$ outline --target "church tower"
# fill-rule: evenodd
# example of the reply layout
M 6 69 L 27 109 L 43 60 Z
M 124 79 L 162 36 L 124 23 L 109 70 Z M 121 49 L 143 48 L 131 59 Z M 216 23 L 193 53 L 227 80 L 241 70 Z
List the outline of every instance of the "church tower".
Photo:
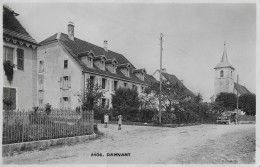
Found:
M 218 94 L 222 92 L 229 92 L 227 93 L 233 92 L 234 86 L 234 72 L 235 68 L 228 62 L 228 59 L 226 49 L 226 43 L 224 43 L 224 49 L 221 61 L 218 63 L 214 69 L 215 71 L 214 88 L 214 100 L 215 100 Z

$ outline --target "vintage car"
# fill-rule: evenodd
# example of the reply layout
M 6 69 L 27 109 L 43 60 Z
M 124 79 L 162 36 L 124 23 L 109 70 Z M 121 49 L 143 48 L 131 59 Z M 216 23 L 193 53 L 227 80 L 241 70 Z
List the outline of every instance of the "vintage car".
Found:
M 231 122 L 235 122 L 233 123 L 237 124 L 237 114 L 236 112 L 226 111 L 227 112 L 223 112 L 221 116 L 217 118 L 216 122 L 217 124 L 221 123 L 230 124 Z

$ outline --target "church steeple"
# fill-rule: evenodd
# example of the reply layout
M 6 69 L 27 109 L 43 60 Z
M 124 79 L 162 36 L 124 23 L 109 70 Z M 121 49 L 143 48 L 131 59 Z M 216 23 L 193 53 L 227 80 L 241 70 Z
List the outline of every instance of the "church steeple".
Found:
M 214 69 L 220 68 L 229 67 L 233 69 L 235 69 L 228 61 L 228 59 L 226 49 L 226 41 L 224 41 L 224 49 L 221 61 L 217 65 Z

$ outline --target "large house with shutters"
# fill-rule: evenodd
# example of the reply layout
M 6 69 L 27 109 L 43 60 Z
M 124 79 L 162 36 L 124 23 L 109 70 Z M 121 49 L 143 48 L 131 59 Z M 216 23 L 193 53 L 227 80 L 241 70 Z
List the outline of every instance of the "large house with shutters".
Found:
M 32 107 L 37 105 L 37 67 L 37 48 L 38 44 L 29 34 L 16 18 L 16 17 L 20 15 L 16 13 L 6 6 L 3 6 L 3 63 L 4 67 L 2 79 L 3 87 L 3 109 L 6 110 L 10 109 L 14 110 L 21 109 L 26 109 L 24 110 L 32 109 Z M 10 77 L 11 72 L 14 74 Z
M 167 73 L 165 68 L 163 69 L 162 70 L 161 77 L 162 81 L 166 82 L 168 84 L 173 85 L 178 84 L 182 89 L 183 87 L 184 92 L 183 92 L 186 96 L 191 98 L 197 96 L 194 93 L 183 84 L 183 81 L 182 81 L 175 76 L 175 75 Z M 156 70 L 153 75 L 157 80 L 160 80 L 160 70 Z
M 139 93 L 154 80 L 153 76 L 147 74 L 145 69 L 137 69 L 121 54 L 112 51 L 108 49 L 108 42 L 104 40 L 104 46 L 100 47 L 75 37 L 74 34 L 74 24 L 70 21 L 68 24 L 68 34 L 62 33 L 57 33 L 42 41 L 37 53 L 38 57 L 38 101 L 39 106 L 43 106 L 44 104 L 49 103 L 55 108 L 69 108 L 74 109 L 82 104 L 83 96 L 88 79 L 92 82 L 97 83 L 102 89 L 104 96 L 100 101 L 100 105 L 107 107 L 112 107 L 111 98 L 116 88 L 120 87 L 136 89 Z

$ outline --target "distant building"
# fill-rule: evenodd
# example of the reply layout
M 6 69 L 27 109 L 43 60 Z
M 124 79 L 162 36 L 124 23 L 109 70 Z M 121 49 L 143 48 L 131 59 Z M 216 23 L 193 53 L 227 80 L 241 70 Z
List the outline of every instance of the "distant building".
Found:
M 28 110 L 37 105 L 37 51 L 36 51 L 38 44 L 29 34 L 16 18 L 19 14 L 16 13 L 6 6 L 3 6 L 3 62 L 6 66 L 8 60 L 12 66 L 13 70 L 13 78 L 10 80 L 8 80 L 5 70 L 3 70 L 3 109 L 24 109 Z
M 50 103 L 55 108 L 69 108 L 74 109 L 82 104 L 81 100 L 83 97 L 88 78 L 92 82 L 96 83 L 101 86 L 104 96 L 100 101 L 100 105 L 104 107 L 112 107 L 111 100 L 112 95 L 117 88 L 120 87 L 135 89 L 140 93 L 141 93 L 143 89 L 149 85 L 154 78 L 150 75 L 147 74 L 145 69 L 137 69 L 121 54 L 112 51 L 108 49 L 108 42 L 104 40 L 104 46 L 100 47 L 77 38 L 74 35 L 74 24 L 70 21 L 68 24 L 68 34 L 62 33 L 57 33 L 42 41 L 38 50 L 38 81 L 39 85 L 38 92 L 38 97 L 39 105 L 42 106 L 46 103 Z
M 222 57 L 220 62 L 215 66 L 214 71 L 215 69 L 214 88 L 214 95 L 210 98 L 212 102 L 214 102 L 218 94 L 222 92 L 225 92 L 237 94 L 238 92 L 238 96 L 243 95 L 241 94 L 251 93 L 246 87 L 234 82 L 234 74 L 235 68 L 229 63 L 227 54 L 226 49 L 226 44 L 224 44 L 224 49 Z
M 192 97 L 193 97 L 196 95 L 186 87 L 181 80 L 178 79 L 175 75 L 169 74 L 166 72 L 166 69 L 163 69 L 162 72 L 162 81 L 166 81 L 168 84 L 175 85 L 176 83 L 182 88 L 184 88 L 184 93 L 189 96 Z M 160 79 L 160 70 L 156 70 L 154 74 L 152 75 L 159 81 Z

